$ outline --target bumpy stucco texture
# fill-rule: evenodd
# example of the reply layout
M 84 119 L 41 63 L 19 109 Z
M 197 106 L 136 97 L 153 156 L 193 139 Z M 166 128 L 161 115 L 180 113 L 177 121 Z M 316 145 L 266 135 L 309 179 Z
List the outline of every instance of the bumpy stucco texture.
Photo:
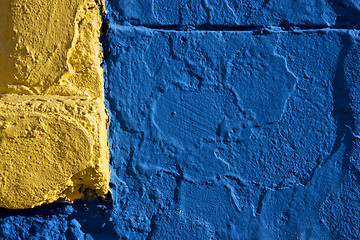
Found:
M 360 83 L 359 79 L 360 41 L 358 28 L 359 4 L 355 1 L 283 1 L 279 0 L 261 1 L 184 1 L 108 0 L 107 32 L 102 39 L 104 49 L 105 95 L 111 118 L 109 132 L 112 202 L 80 202 L 73 205 L 48 206 L 32 211 L 4 212 L 1 221 L 1 234 L 10 239 L 14 237 L 39 239 L 43 237 L 63 239 L 294 239 L 360 239 L 359 223 L 360 131 Z
M 1 0 L 0 65 L 0 207 L 14 209 L 30 208 L 59 200 L 70 202 L 86 196 L 96 196 L 105 198 L 109 191 L 108 145 L 107 136 L 108 115 L 104 106 L 103 71 L 101 67 L 102 55 L 100 40 L 100 32 L 104 10 L 104 3 L 100 1 L 82 0 L 49 2 L 40 0 L 20 1 Z
M 120 234 L 130 238 L 171 239 L 222 239 L 335 239 L 344 238 L 351 239 L 359 237 L 357 218 L 359 193 L 354 188 L 357 184 L 358 171 L 357 103 L 359 96 L 357 67 L 359 55 L 357 31 L 341 30 L 309 30 L 287 31 L 280 29 L 261 31 L 178 31 L 156 30 L 110 24 L 108 35 L 107 68 L 107 96 L 112 118 L 110 130 L 111 154 L 113 169 L 113 181 L 121 181 L 122 185 L 114 185 L 114 206 L 121 229 Z M 137 232 L 132 230 L 136 221 Z M 348 222 L 344 225 L 343 218 L 348 218 Z
M 1 43 L 0 52 L 0 93 L 30 94 L 45 95 L 87 95 L 97 97 L 103 97 L 103 78 L 101 66 L 101 48 L 99 40 L 102 19 L 101 14 L 103 3 L 90 0 L 59 0 L 55 2 L 51 1 L 31 0 L 1 0 L 1 15 L 0 20 L 1 24 L 0 39 Z
M 108 161 L 106 148 L 107 144 L 107 127 L 99 121 L 108 117 L 104 110 L 103 101 L 78 97 L 41 96 L 7 95 L 2 94 L 0 98 L 0 133 L 1 179 L 0 206 L 8 208 L 30 208 L 45 203 L 53 202 L 61 198 L 68 201 L 73 201 L 82 197 L 85 190 L 94 191 L 96 195 L 103 196 L 108 193 Z
M 268 26 L 301 26 L 309 28 L 334 26 L 341 27 L 345 27 L 353 24 L 358 25 L 360 18 L 357 13 L 360 8 L 358 0 L 319 0 L 315 1 L 311 0 L 115 0 L 117 1 L 110 0 L 112 10 L 114 14 L 109 14 L 119 23 L 130 23 L 134 25 L 156 26 L 161 28 L 168 26 L 186 29 L 198 28 L 204 30 L 218 26 L 225 27 L 232 27 L 236 26 L 243 27 Z

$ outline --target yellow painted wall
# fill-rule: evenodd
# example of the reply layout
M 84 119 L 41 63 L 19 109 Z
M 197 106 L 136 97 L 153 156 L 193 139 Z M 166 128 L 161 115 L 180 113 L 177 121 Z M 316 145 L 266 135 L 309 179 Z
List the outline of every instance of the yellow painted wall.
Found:
M 13 208 L 29 208 L 61 199 L 72 201 L 82 197 L 84 193 L 102 197 L 109 192 L 107 128 L 108 118 L 104 104 L 102 67 L 100 66 L 102 58 L 101 46 L 99 41 L 102 15 L 104 11 L 104 2 L 92 0 L 60 0 L 54 1 L 32 0 L 0 0 L 0 63 L 0 207 Z

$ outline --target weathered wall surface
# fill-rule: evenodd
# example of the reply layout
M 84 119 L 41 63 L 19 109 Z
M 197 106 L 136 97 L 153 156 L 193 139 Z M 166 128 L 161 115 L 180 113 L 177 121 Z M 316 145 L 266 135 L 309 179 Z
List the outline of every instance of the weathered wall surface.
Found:
M 108 1 L 109 25 L 105 48 L 106 94 L 111 115 L 110 135 L 114 206 L 115 227 L 122 237 L 133 239 L 356 239 L 360 237 L 359 224 L 359 149 L 359 53 L 359 4 L 355 1 L 156 1 L 139 0 L 135 1 Z
M 239 1 L 235 0 L 213 1 L 186 1 L 108 0 L 106 32 L 102 39 L 105 59 L 105 96 L 111 119 L 109 132 L 112 202 L 79 202 L 73 205 L 51 205 L 28 211 L 1 211 L 1 235 L 6 239 L 20 238 L 85 239 L 359 239 L 360 157 L 360 71 L 359 4 L 356 0 L 314 1 Z
M 41 0 L 0 0 L 1 9 L 0 54 L 0 208 L 17 209 L 31 208 L 59 200 L 72 202 L 86 196 L 106 197 L 109 192 L 109 180 L 107 128 L 108 118 L 104 102 L 104 88 L 103 71 L 101 66 L 102 54 L 100 39 L 104 2 L 95 2 L 91 0 L 45 2 Z
M 121 24 L 128 23 L 135 25 L 164 27 L 165 26 L 207 29 L 217 26 L 224 27 L 237 27 L 274 26 L 282 25 L 285 26 L 302 26 L 307 28 L 320 27 L 344 27 L 354 25 L 359 25 L 359 2 L 356 0 L 322 0 L 315 1 L 305 0 L 211 0 L 136 0 L 132 1 L 126 0 L 118 0 L 116 1 L 110 1 L 112 10 L 114 10 L 110 15 L 116 22 Z

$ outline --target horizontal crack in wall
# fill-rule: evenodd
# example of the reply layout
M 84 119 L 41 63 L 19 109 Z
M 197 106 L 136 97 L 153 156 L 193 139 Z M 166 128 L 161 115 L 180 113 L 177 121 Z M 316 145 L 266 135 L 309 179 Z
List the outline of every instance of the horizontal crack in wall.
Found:
M 243 32 L 247 32 L 251 31 L 255 32 L 259 31 L 264 33 L 276 31 L 290 32 L 305 31 L 331 30 L 335 31 L 346 30 L 360 30 L 360 25 L 342 26 L 337 26 L 315 25 L 287 25 L 265 26 L 258 25 L 248 26 L 232 26 L 210 25 L 202 25 L 198 26 L 184 25 L 115 25 L 117 26 L 127 28 L 139 28 L 141 27 L 153 30 L 174 31 L 211 31 L 209 32 L 218 31 L 226 31 Z M 110 25 L 114 26 L 113 24 Z

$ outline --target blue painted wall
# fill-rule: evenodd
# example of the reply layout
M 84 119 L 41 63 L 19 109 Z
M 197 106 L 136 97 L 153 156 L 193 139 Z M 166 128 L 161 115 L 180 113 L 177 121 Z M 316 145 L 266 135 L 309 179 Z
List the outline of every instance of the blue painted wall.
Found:
M 51 205 L 27 211 L 0 211 L 0 235 L 4 239 L 330 239 L 360 239 L 360 66 L 360 3 L 356 0 L 309 1 L 303 0 L 261 0 L 257 1 L 223 0 L 109 0 L 107 19 L 103 29 L 107 31 L 102 40 L 104 45 L 107 104 L 111 115 L 109 138 L 111 149 L 112 192 L 113 198 L 110 202 L 79 202 L 73 205 Z

